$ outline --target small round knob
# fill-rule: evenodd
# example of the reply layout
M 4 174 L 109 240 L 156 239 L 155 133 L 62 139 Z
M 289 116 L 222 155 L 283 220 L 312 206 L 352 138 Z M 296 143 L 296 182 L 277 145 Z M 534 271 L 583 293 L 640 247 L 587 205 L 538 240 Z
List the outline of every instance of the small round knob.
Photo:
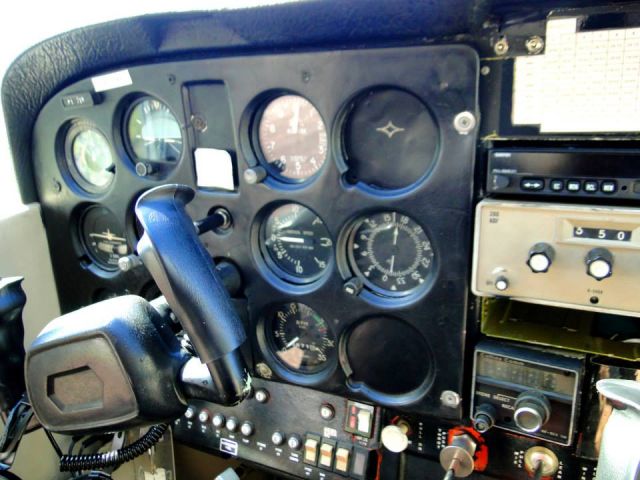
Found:
M 546 243 L 537 243 L 530 249 L 527 264 L 533 273 L 546 273 L 554 260 L 555 252 L 552 246 Z
M 359 295 L 362 290 L 364 285 L 362 280 L 357 277 L 353 277 L 345 282 L 343 285 L 343 291 L 349 295 L 354 296 Z
M 263 389 L 257 389 L 255 392 L 254 397 L 257 402 L 263 404 L 268 402 L 269 398 L 269 394 L 267 390 Z
M 587 274 L 599 281 L 600 281 L 612 275 L 613 259 L 613 255 L 607 250 L 603 248 L 595 248 L 588 252 L 587 256 L 585 257 L 585 261 L 587 268 Z
M 251 436 L 254 432 L 254 427 L 252 423 L 248 421 L 244 421 L 246 422 L 243 422 L 240 428 L 240 431 L 243 436 L 247 437 Z
M 546 423 L 549 420 L 551 409 L 549 402 L 545 396 L 537 392 L 529 391 L 520 394 L 516 400 L 515 405 L 514 421 L 519 428 L 525 432 L 530 433 L 534 433 L 540 430 Z
M 196 414 L 196 410 L 194 407 L 190 406 L 189 406 L 185 412 L 184 415 L 188 420 L 190 420 L 194 418 Z
M 209 412 L 206 410 L 201 410 L 199 414 L 198 415 L 198 420 L 202 423 L 206 423 L 209 419 Z
M 300 437 L 296 434 L 292 434 L 289 438 L 287 443 L 288 443 L 289 448 L 293 450 L 298 450 L 300 449 L 302 445 L 302 441 Z
M 390 451 L 396 453 L 400 453 L 407 449 L 409 443 L 407 435 L 408 428 L 402 425 L 388 425 L 381 430 L 381 441 L 385 448 Z
M 275 431 L 271 436 L 271 440 L 274 445 L 279 446 L 283 444 L 285 440 L 285 434 L 279 431 Z
M 238 419 L 234 417 L 229 417 L 227 420 L 225 425 L 227 430 L 231 432 L 233 432 L 237 430 L 238 426 Z
M 501 276 L 496 279 L 495 284 L 494 284 L 496 289 L 500 291 L 504 291 L 508 289 L 509 287 L 509 283 L 507 278 L 503 276 Z
M 213 416 L 212 421 L 213 427 L 220 428 L 224 425 L 225 425 L 225 416 L 219 413 L 217 413 Z
M 480 404 L 476 409 L 473 418 L 473 423 L 474 427 L 478 432 L 483 433 L 491 429 L 495 424 L 495 419 L 497 414 L 494 406 L 490 404 Z
M 141 162 L 139 162 L 135 164 L 135 171 L 138 176 L 142 177 L 150 175 L 154 173 L 155 169 L 153 165 L 149 163 Z
M 323 404 L 320 409 L 320 415 L 322 419 L 326 420 L 330 420 L 334 418 L 335 416 L 335 410 L 333 406 L 329 404 Z
M 129 256 L 120 257 L 118 260 L 118 267 L 120 271 L 125 272 L 133 270 L 135 268 L 142 266 L 143 264 L 140 258 L 136 255 L 127 255 Z
M 265 168 L 261 166 L 257 166 L 255 167 L 246 169 L 244 172 L 244 180 L 249 184 L 256 184 L 262 181 L 267 176 L 267 172 Z

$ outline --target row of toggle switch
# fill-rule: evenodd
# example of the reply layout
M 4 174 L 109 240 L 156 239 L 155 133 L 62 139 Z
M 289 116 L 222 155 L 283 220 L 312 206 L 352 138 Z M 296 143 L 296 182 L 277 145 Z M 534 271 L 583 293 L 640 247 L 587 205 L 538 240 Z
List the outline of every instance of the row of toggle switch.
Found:
M 323 439 L 318 436 L 310 434 L 306 438 L 304 446 L 304 462 L 328 470 L 333 470 L 345 474 L 349 472 L 349 465 L 351 454 L 351 449 L 345 446 L 337 445 L 334 441 Z

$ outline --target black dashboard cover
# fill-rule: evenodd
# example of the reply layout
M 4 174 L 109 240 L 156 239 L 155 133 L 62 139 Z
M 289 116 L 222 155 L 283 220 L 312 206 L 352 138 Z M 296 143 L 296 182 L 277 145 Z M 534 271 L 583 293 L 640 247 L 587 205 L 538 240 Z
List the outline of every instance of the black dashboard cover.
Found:
M 7 71 L 2 84 L 2 103 L 10 145 L 22 200 L 26 203 L 39 200 L 33 178 L 31 156 L 32 128 L 40 109 L 57 91 L 82 78 L 105 70 L 139 63 L 191 58 L 198 55 L 226 55 L 279 51 L 353 47 L 365 43 L 383 44 L 426 38 L 437 38 L 468 32 L 471 19 L 475 18 L 482 2 L 470 0 L 399 0 L 391 2 L 383 0 L 314 0 L 233 10 L 146 15 L 80 28 L 46 40 L 23 53 Z
M 185 411 L 185 402 L 177 386 L 179 371 L 186 360 L 170 328 L 148 302 L 140 297 L 129 295 L 103 301 L 62 316 L 49 323 L 28 349 L 25 370 L 28 396 L 40 422 L 47 430 L 63 433 L 117 431 L 137 426 L 155 424 L 175 419 Z

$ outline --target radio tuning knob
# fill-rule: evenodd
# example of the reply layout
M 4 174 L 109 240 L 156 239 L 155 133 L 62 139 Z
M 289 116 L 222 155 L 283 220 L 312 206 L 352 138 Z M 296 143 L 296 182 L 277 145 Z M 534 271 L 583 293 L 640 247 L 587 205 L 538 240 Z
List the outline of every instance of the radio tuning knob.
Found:
M 537 243 L 529 250 L 529 254 L 527 264 L 533 273 L 544 273 L 548 271 L 554 259 L 555 252 L 552 246 L 546 243 L 540 242 L 542 243 Z
M 476 409 L 474 414 L 472 418 L 474 428 L 480 433 L 484 433 L 490 429 L 495 425 L 495 419 L 497 415 L 496 409 L 493 405 L 489 404 L 480 404 Z
M 585 262 L 587 267 L 587 274 L 599 281 L 600 281 L 612 275 L 613 265 L 613 256 L 607 249 L 601 248 L 595 248 L 590 250 L 585 258 Z
M 549 419 L 551 412 L 551 407 L 547 398 L 541 393 L 534 391 L 526 391 L 519 395 L 516 400 L 515 405 L 514 421 L 519 428 L 525 432 L 530 433 L 538 432 L 546 423 Z
M 503 276 L 501 276 L 496 279 L 494 284 L 496 289 L 499 291 L 506 291 L 509 287 L 509 282 L 507 278 Z

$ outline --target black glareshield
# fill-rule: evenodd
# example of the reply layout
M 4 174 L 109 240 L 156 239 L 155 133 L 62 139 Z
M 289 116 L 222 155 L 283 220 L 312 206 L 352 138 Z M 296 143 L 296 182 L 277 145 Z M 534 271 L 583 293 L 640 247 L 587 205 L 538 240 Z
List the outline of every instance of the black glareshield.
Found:
M 12 408 L 22 396 L 25 391 L 24 368 L 25 351 L 23 346 L 24 338 L 24 329 L 22 321 L 22 312 L 26 302 L 26 296 L 21 286 L 23 277 L 0 278 L 0 355 L 2 359 L 0 363 L 0 411 L 6 412 Z
M 231 405 L 240 402 L 250 391 L 250 377 L 239 348 L 247 338 L 244 328 L 232 304 L 228 293 L 216 272 L 213 260 L 199 240 L 192 220 L 186 212 L 185 207 L 195 196 L 194 190 L 184 185 L 164 185 L 145 192 L 137 201 L 135 212 L 145 232 L 137 246 L 137 251 L 189 337 L 200 359 L 209 369 L 217 394 L 216 402 Z

